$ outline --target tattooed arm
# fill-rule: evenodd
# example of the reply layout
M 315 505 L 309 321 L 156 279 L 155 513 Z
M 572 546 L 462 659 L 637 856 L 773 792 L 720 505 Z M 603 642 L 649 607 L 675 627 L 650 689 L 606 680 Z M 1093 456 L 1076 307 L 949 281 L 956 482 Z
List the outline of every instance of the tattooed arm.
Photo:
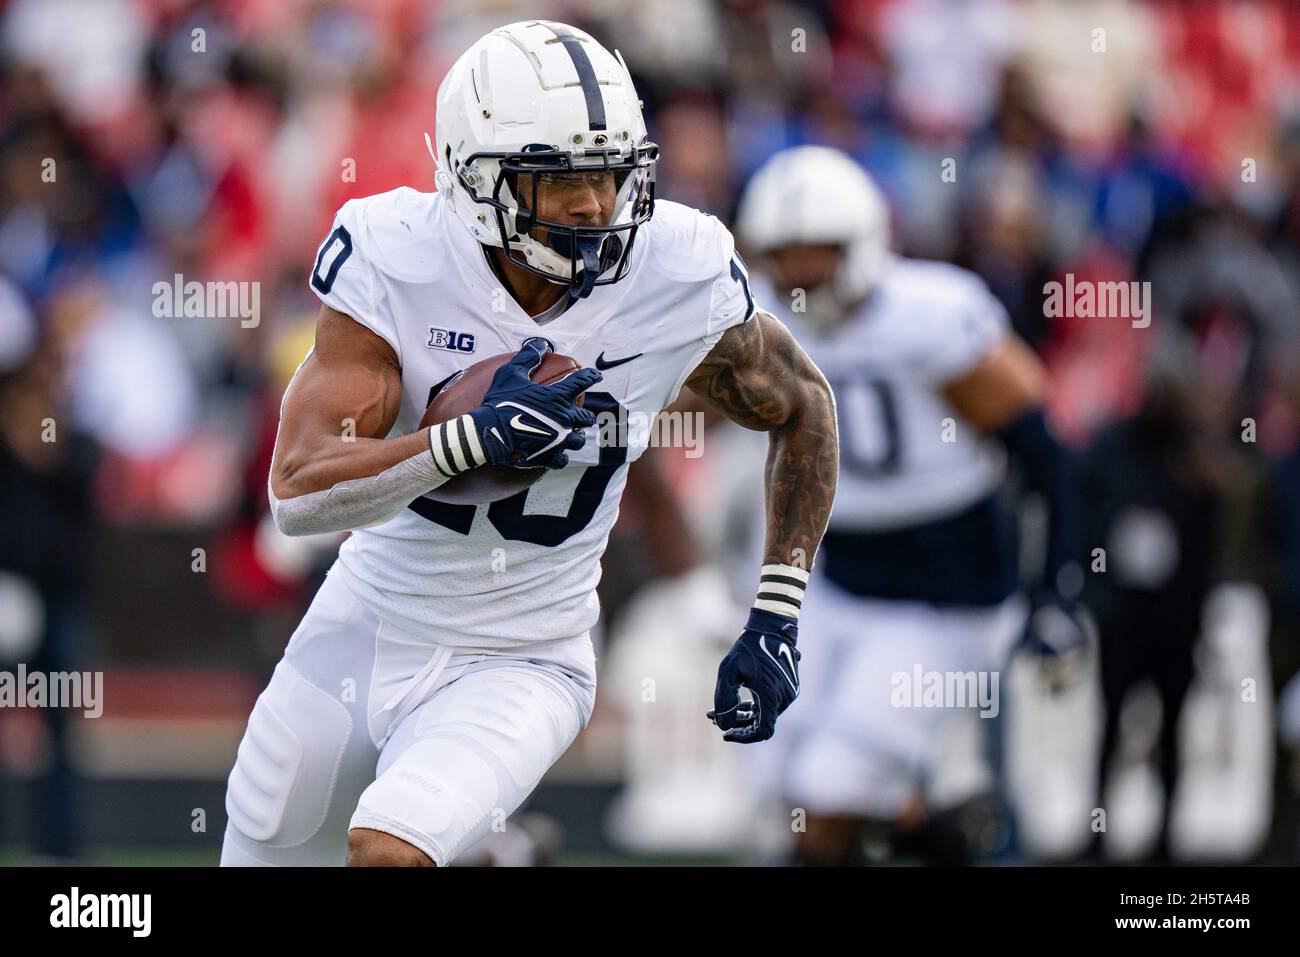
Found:
M 828 383 L 782 323 L 760 310 L 751 321 L 730 328 L 687 380 L 687 387 L 735 422 L 749 429 L 770 432 L 770 445 L 766 468 L 766 501 L 767 527 L 764 563 L 810 568 L 830 513 L 838 470 L 838 443 L 834 401 Z
M 739 425 L 771 434 L 766 469 L 766 545 L 757 596 L 744 630 L 719 667 L 712 710 L 706 715 L 721 729 L 725 740 L 743 743 L 762 741 L 774 735 L 776 719 L 798 696 L 797 622 L 811 563 L 829 518 L 838 472 L 838 443 L 834 399 L 823 376 L 779 321 L 760 310 L 752 320 L 729 329 L 686 382 L 692 390 Z M 750 698 L 742 697 L 741 688 L 749 690 Z

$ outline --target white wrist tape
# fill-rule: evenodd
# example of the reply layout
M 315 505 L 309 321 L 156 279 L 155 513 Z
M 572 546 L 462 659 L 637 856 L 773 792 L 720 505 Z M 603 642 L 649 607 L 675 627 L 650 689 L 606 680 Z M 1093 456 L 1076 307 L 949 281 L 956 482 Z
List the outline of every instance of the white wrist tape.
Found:
M 285 535 L 296 536 L 363 528 L 387 522 L 417 497 L 440 486 L 457 474 L 487 461 L 471 419 L 466 415 L 428 428 L 430 450 L 407 458 L 376 475 L 343 481 L 327 489 L 285 499 L 278 499 L 268 483 L 268 495 L 275 524 Z
M 809 571 L 785 564 L 770 563 L 762 565 L 758 592 L 753 607 L 778 614 L 798 619 L 809 575 Z
M 471 468 L 484 465 L 487 460 L 473 418 L 467 413 L 441 424 L 430 427 L 429 433 L 431 450 L 437 469 L 447 478 L 451 478 Z

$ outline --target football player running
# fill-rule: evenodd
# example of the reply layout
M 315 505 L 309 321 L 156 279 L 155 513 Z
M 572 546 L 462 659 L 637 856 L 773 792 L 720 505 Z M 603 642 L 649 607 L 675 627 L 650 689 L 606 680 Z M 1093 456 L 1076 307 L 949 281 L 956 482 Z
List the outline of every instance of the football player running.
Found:
M 730 234 L 715 218 L 652 195 L 657 147 L 649 141 L 626 64 L 583 32 L 552 21 L 506 25 L 479 40 L 451 67 L 438 92 L 434 152 L 438 191 L 430 195 L 406 188 L 345 203 L 319 250 L 309 282 L 322 301 L 314 346 L 285 393 L 268 490 L 277 526 L 291 536 L 353 529 L 253 710 L 228 785 L 223 865 L 446 865 L 515 810 L 587 723 L 594 703 L 595 669 L 589 631 L 597 619 L 600 564 L 630 463 L 645 449 L 645 430 L 615 429 L 616 441 L 595 441 L 597 416 L 654 415 L 687 386 L 741 425 L 769 433 L 765 554 L 757 596 L 743 632 L 719 669 L 712 719 L 732 742 L 763 741 L 798 691 L 797 617 L 812 561 L 831 509 L 838 453 L 834 406 L 828 384 L 780 322 L 757 308 Z M 498 370 L 481 407 L 450 421 L 416 429 L 434 391 L 475 361 L 504 351 L 516 356 Z M 438 502 L 435 490 L 453 476 L 487 465 L 549 470 L 527 490 L 487 505 Z M 584 368 L 549 386 L 532 382 L 528 375 L 551 350 L 577 359 Z
M 1010 330 L 1005 311 L 977 276 L 950 265 L 903 258 L 890 253 L 887 208 L 872 180 L 846 154 L 811 145 L 780 152 L 755 173 L 740 202 L 736 233 L 754 260 L 755 283 L 831 382 L 840 414 L 843 471 L 815 582 L 801 618 L 816 651 L 804 676 L 804 703 L 794 724 L 762 759 L 782 765 L 776 776 L 786 799 L 807 812 L 806 829 L 797 838 L 796 860 L 812 864 L 845 864 L 856 860 L 867 823 L 896 837 L 924 817 L 923 787 L 935 770 L 939 734 L 957 702 L 923 699 L 917 673 L 965 679 L 998 671 L 1025 626 L 1024 604 L 1018 598 L 1017 515 L 1002 502 L 1009 452 L 1027 486 L 1042 495 L 1049 516 L 1045 567 L 1032 599 L 1027 638 L 1037 651 L 1061 657 L 1079 648 L 1083 635 L 1068 597 L 1075 553 L 1069 459 L 1043 417 L 1045 374 L 1033 352 Z M 940 833 L 944 861 L 962 857 L 959 828 Z M 965 704 L 994 717 L 999 705 L 972 694 Z

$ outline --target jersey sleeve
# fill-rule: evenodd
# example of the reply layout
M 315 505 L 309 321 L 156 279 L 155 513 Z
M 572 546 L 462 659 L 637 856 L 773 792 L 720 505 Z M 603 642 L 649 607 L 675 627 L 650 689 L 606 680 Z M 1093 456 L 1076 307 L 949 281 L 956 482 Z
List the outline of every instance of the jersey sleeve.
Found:
M 755 315 L 757 308 L 751 287 L 747 268 L 738 252 L 734 250 L 728 233 L 728 248 L 731 254 L 721 272 L 713 281 L 710 297 L 710 309 L 706 341 L 713 345 L 728 328 L 749 321 Z
M 750 321 L 758 310 L 750 284 L 747 268 L 734 246 L 734 241 L 729 230 L 713 217 L 703 217 L 710 228 L 701 229 L 703 242 L 698 242 L 697 249 L 702 262 L 714 261 L 716 267 L 703 278 L 707 288 L 707 315 L 704 322 L 695 327 L 695 336 L 685 347 L 685 361 L 679 378 L 667 398 L 666 405 L 675 400 L 685 382 L 729 328 Z
M 981 282 L 972 277 L 970 282 L 959 287 L 960 293 L 933 314 L 938 327 L 929 331 L 922 354 L 921 371 L 928 381 L 938 384 L 949 382 L 968 373 L 987 357 L 1006 335 L 1010 327 L 1009 318 L 1003 306 Z
M 344 204 L 337 213 L 330 231 L 319 246 L 309 279 L 310 287 L 325 305 L 347 315 L 385 340 L 401 360 L 400 342 L 395 323 L 382 295 L 382 287 L 377 278 L 376 271 L 366 254 L 366 229 L 364 209 L 358 201 L 353 200 Z

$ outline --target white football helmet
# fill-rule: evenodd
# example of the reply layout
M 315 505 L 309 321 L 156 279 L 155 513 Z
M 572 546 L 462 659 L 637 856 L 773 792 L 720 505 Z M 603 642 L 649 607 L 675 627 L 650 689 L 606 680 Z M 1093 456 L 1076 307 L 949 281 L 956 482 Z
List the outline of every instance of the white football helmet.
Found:
M 831 321 L 865 298 L 885 274 L 890 259 L 888 207 L 870 176 L 849 156 L 836 149 L 820 146 L 802 146 L 784 150 L 769 158 L 752 177 L 741 198 L 737 218 L 737 231 L 747 250 L 760 257 L 784 247 L 807 245 L 837 245 L 843 247 L 843 258 L 829 282 L 807 294 L 807 304 L 810 321 Z
M 647 140 L 641 105 L 621 54 L 612 54 L 583 31 L 556 22 L 537 20 L 514 23 L 495 30 L 476 42 L 452 65 L 437 94 L 436 145 L 428 144 L 438 166 L 436 181 L 452 208 L 481 244 L 503 248 L 511 261 L 554 282 L 568 285 L 576 298 L 589 295 L 594 286 L 615 282 L 624 274 L 636 229 L 652 217 L 654 170 L 659 147 Z M 618 193 L 611 222 L 604 226 L 574 226 L 540 219 L 536 214 L 538 181 L 547 173 L 571 173 L 586 170 L 613 171 Z M 531 196 L 517 196 L 518 175 L 530 173 Z M 529 233 L 540 226 L 542 242 Z

